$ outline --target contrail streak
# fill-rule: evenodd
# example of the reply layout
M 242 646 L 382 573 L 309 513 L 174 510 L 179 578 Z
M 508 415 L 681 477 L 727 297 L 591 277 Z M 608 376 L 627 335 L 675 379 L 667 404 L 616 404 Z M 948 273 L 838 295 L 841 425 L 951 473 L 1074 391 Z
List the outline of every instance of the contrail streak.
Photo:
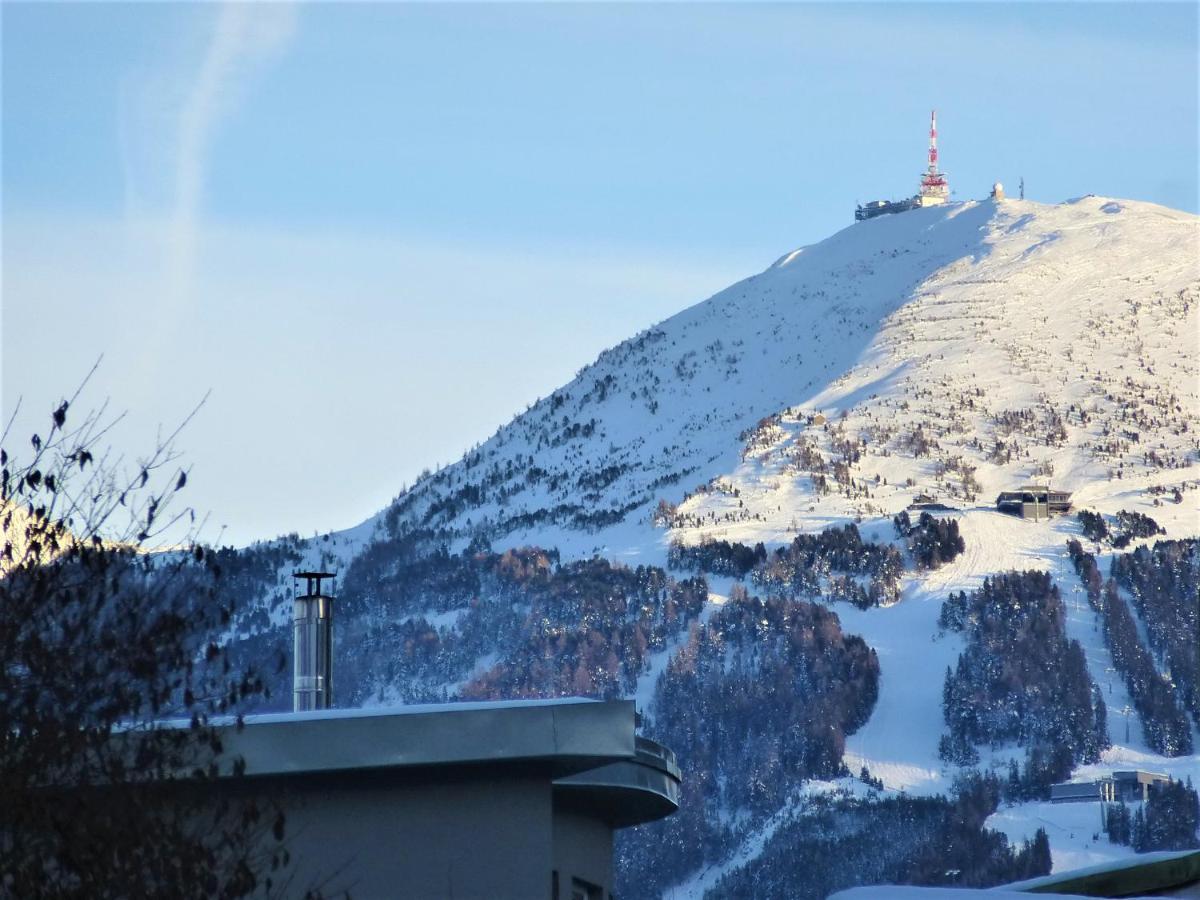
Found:
M 169 225 L 167 270 L 169 296 L 176 308 L 190 300 L 195 281 L 197 256 L 197 226 L 208 160 L 208 151 L 221 116 L 228 110 L 252 67 L 278 53 L 285 47 L 294 31 L 295 11 L 291 4 L 224 3 L 220 8 L 213 36 L 193 84 L 179 113 L 174 176 L 174 201 Z

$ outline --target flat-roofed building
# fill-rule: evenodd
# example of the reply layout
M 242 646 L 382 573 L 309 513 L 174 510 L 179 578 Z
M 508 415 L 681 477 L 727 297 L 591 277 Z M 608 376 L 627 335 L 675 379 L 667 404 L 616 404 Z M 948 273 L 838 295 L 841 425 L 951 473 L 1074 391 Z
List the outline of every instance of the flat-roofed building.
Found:
M 301 888 L 324 878 L 331 890 L 348 889 L 355 898 L 549 898 L 553 900 L 610 900 L 613 894 L 613 837 L 616 829 L 659 819 L 677 810 L 681 775 L 670 750 L 635 734 L 634 702 L 573 700 L 446 704 L 373 710 L 331 710 L 247 717 L 244 729 L 228 728 L 222 738 L 227 753 L 245 759 L 245 777 L 217 780 L 215 789 L 260 794 L 278 801 L 286 813 L 293 884 Z
M 1116 799 L 1128 802 L 1143 802 L 1148 799 L 1150 787 L 1155 784 L 1167 783 L 1169 779 L 1168 775 L 1136 770 L 1134 771 L 1114 771 L 1112 777 L 1116 790 Z
M 1148 800 L 1150 785 L 1169 782 L 1167 775 L 1136 770 L 1134 771 L 1114 771 L 1110 777 L 1092 781 L 1055 784 L 1050 788 L 1051 802 L 1143 802 Z
M 1050 786 L 1050 800 L 1055 803 L 1072 802 L 1110 802 L 1115 801 L 1114 786 L 1110 778 L 1097 781 L 1055 784 Z
M 1030 485 L 1002 492 L 997 496 L 996 505 L 999 511 L 1027 518 L 1046 518 L 1054 514 L 1068 513 L 1071 509 L 1070 492 L 1051 489 L 1047 486 Z

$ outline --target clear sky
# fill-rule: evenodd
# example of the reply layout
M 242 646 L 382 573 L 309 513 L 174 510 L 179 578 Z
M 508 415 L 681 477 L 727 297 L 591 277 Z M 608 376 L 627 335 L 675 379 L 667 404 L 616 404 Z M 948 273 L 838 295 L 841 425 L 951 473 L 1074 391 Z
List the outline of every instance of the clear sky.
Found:
M 984 196 L 995 179 L 1046 203 L 1095 192 L 1197 211 L 1197 6 L 1193 4 L 273 4 L 2 4 L 3 43 L 3 219 L 2 402 L 6 420 L 18 397 L 40 416 L 104 354 L 87 399 L 130 411 L 113 440 L 130 456 L 213 391 L 181 442 L 193 467 L 189 501 L 213 514 L 209 538 L 232 542 L 353 525 L 378 510 L 423 468 L 448 463 L 617 341 L 851 223 L 855 201 L 911 195 L 923 164 L 929 108 L 938 107 L 942 164 L 959 199 Z

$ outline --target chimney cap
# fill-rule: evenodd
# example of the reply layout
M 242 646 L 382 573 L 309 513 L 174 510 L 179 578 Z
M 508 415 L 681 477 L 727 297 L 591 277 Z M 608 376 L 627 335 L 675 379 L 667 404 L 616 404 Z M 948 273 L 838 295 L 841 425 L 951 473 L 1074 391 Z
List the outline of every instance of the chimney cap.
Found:
M 297 582 L 303 579 L 303 589 L 305 597 L 326 596 L 323 591 L 325 582 L 333 582 L 336 578 L 336 573 L 319 571 L 294 571 L 292 577 Z M 300 590 L 299 584 L 295 590 Z

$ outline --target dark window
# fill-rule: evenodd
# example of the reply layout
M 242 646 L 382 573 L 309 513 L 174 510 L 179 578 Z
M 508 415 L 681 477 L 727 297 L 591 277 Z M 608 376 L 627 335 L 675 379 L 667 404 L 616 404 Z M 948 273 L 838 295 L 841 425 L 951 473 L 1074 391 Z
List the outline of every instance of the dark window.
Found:
M 604 890 L 599 886 L 578 878 L 573 877 L 571 883 L 571 900 L 604 900 Z

